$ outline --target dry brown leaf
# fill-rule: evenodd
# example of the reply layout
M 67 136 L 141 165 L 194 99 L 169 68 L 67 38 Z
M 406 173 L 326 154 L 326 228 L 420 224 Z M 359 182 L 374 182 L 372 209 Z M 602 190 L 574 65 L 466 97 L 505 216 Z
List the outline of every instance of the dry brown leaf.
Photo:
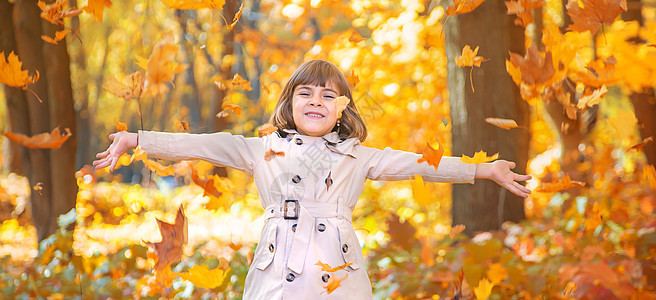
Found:
M 187 243 L 188 231 L 187 220 L 182 205 L 178 209 L 174 224 L 172 224 L 156 219 L 162 238 L 161 242 L 154 243 L 146 242 L 147 245 L 153 248 L 156 256 L 155 271 L 160 272 L 166 269 L 172 263 L 180 262 L 183 252 L 183 246 Z
M 224 104 L 223 106 L 223 110 L 218 113 L 217 113 L 216 117 L 219 118 L 227 117 L 229 114 L 233 113 L 237 115 L 240 115 L 242 108 L 239 106 L 235 104 Z
M 271 149 L 269 149 L 265 154 L 265 159 L 266 161 L 270 161 L 275 157 L 279 155 L 283 157 L 285 156 L 285 153 L 283 151 L 277 152 Z
M 642 149 L 645 145 L 649 143 L 654 141 L 653 135 L 649 137 L 645 138 L 642 142 L 632 146 L 627 150 L 634 150 L 632 149 L 638 150 Z
M 15 142 L 26 147 L 34 149 L 60 148 L 63 143 L 72 135 L 71 131 L 67 128 L 64 129 L 65 133 L 61 134 L 58 126 L 49 133 L 43 133 L 39 134 L 29 137 L 23 134 L 8 132 L 4 133 L 5 136 Z
M 279 129 L 276 127 L 269 123 L 265 123 L 265 124 L 259 127 L 258 130 L 258 135 L 260 138 L 273 133 L 274 132 L 275 132 Z
M 41 36 L 42 40 L 43 40 L 49 43 L 56 45 L 58 44 L 58 42 L 65 38 L 66 35 L 71 32 L 70 30 L 66 29 L 65 30 L 57 31 L 56 30 L 55 36 L 54 38 L 44 35 Z
M 235 15 L 233 19 L 233 21 L 229 26 L 228 24 L 228 29 L 231 30 L 235 27 L 241 16 L 243 12 L 244 7 L 244 3 L 242 2 L 238 11 Z
M 64 26 L 63 18 L 76 16 L 81 14 L 82 10 L 74 8 L 63 9 L 68 4 L 68 0 L 58 0 L 51 4 L 47 4 L 43 1 L 38 1 L 37 4 L 42 11 L 40 15 L 43 19 L 55 25 Z
M 553 193 L 558 192 L 563 190 L 577 187 L 581 187 L 585 185 L 585 183 L 577 181 L 572 181 L 569 175 L 565 175 L 562 179 L 554 181 L 550 183 L 541 183 L 539 187 L 534 191 L 545 193 Z
M 511 119 L 491 118 L 486 118 L 485 121 L 490 124 L 494 125 L 503 129 L 509 130 L 512 128 L 516 128 L 519 126 L 518 125 L 515 121 Z
M 551 52 L 547 51 L 543 57 L 535 46 L 532 45 L 528 48 L 525 56 L 523 57 L 515 53 L 510 52 L 510 63 L 514 66 L 518 68 L 521 73 L 521 80 L 526 83 L 532 85 L 545 83 L 551 79 L 555 73 L 555 70 L 553 65 Z
M 610 26 L 622 11 L 627 11 L 627 5 L 626 0 L 569 0 L 567 7 L 567 12 L 570 16 L 573 22 L 568 28 L 570 30 L 580 32 L 589 30 L 594 36 L 603 24 Z

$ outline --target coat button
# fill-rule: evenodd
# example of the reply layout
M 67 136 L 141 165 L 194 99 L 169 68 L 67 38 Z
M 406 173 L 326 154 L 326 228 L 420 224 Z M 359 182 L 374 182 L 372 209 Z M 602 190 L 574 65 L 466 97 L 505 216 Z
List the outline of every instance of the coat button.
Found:
M 301 181 L 301 177 L 299 175 L 295 175 L 292 179 L 292 182 L 297 184 L 298 183 Z
M 326 228 L 325 224 L 321 223 L 317 225 L 317 230 L 320 232 L 324 232 Z
M 286 279 L 288 282 L 292 282 L 295 278 L 295 275 L 293 273 L 289 273 L 286 278 Z
M 297 224 L 293 224 L 292 227 L 292 231 L 295 232 L 296 230 Z
M 303 144 L 303 140 L 301 138 L 297 138 L 296 137 L 295 142 L 297 145 L 301 145 Z
M 269 246 L 269 250 L 270 252 L 274 252 L 274 245 L 271 243 Z
M 322 281 L 327 283 L 330 277 L 330 275 L 326 273 L 327 274 L 323 274 L 321 278 L 322 278 Z
M 346 253 L 348 252 L 348 246 L 347 244 L 343 244 L 342 249 L 343 252 Z

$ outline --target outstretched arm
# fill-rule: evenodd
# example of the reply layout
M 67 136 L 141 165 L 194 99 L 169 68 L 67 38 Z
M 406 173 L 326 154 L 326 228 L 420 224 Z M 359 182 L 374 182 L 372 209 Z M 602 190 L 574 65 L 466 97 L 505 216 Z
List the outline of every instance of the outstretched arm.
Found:
M 521 175 L 513 172 L 510 170 L 516 167 L 516 163 L 514 162 L 503 160 L 498 160 L 491 163 L 486 163 L 478 164 L 475 175 L 475 178 L 483 178 L 490 179 L 515 194 L 522 197 L 527 197 L 531 192 L 531 191 L 517 182 L 518 181 L 523 181 L 531 179 L 531 175 Z
M 138 134 L 124 131 L 119 132 L 110 134 L 109 137 L 113 142 L 106 151 L 97 154 L 96 157 L 99 159 L 95 161 L 94 160 L 93 165 L 98 169 L 110 166 L 110 172 L 112 172 L 121 155 L 125 154 L 128 150 L 136 148 L 138 144 Z

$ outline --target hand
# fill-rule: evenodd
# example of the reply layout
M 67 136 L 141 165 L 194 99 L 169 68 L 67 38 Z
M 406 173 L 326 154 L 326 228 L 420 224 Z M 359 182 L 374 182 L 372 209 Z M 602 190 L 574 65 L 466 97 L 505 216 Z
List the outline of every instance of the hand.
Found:
M 96 169 L 102 168 L 110 166 L 109 170 L 111 173 L 114 169 L 121 155 L 125 154 L 129 150 L 137 147 L 138 143 L 138 134 L 124 131 L 121 131 L 116 133 L 110 134 L 109 137 L 113 142 L 106 151 L 97 154 L 96 157 L 100 158 L 92 163 Z
M 516 167 L 516 163 L 504 160 L 498 160 L 491 163 L 478 164 L 475 178 L 489 178 L 516 195 L 526 198 L 531 191 L 516 181 L 524 181 L 533 178 L 529 175 L 521 175 L 513 172 L 510 170 Z

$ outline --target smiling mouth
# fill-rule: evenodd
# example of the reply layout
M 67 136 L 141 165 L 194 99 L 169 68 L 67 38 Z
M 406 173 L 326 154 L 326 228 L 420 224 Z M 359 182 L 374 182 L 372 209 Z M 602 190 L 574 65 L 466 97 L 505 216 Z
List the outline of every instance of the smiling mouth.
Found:
M 306 113 L 305 115 L 312 118 L 322 118 L 326 116 L 323 115 L 318 113 L 310 112 L 311 113 Z

